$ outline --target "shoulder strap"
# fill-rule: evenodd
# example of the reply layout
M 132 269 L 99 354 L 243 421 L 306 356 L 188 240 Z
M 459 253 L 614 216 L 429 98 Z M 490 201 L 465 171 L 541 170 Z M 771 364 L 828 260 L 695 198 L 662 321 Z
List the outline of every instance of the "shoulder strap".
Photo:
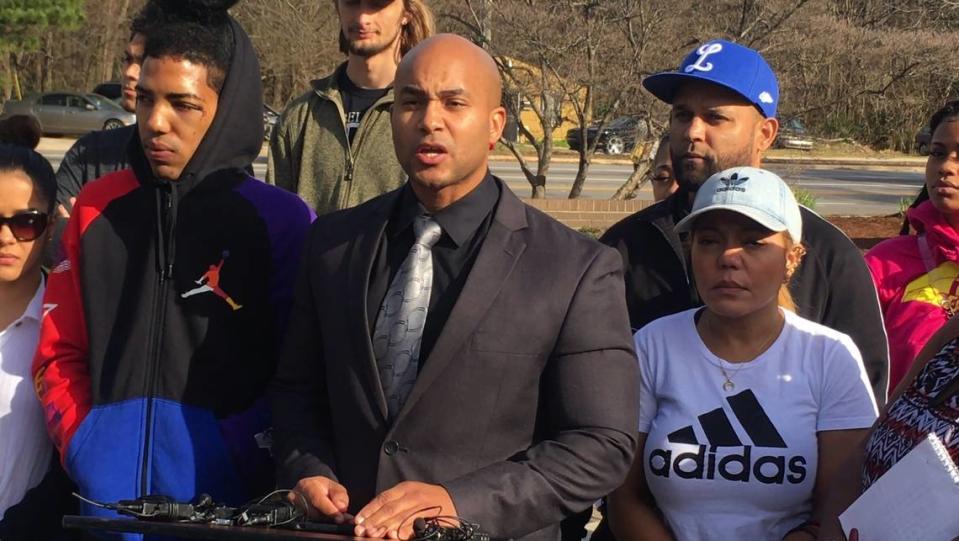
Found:
M 916 236 L 919 251 L 927 272 L 930 272 L 935 269 L 935 262 L 927 240 L 924 234 L 920 234 Z

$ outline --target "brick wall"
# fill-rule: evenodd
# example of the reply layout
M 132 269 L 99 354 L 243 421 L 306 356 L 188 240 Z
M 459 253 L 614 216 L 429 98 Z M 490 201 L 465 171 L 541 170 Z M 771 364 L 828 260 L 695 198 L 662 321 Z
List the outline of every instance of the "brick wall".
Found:
M 522 198 L 524 202 L 547 213 L 569 227 L 579 230 L 584 228 L 604 230 L 620 220 L 652 204 L 651 200 L 632 200 L 626 201 L 579 199 L 534 199 Z M 887 237 L 865 238 L 852 237 L 852 241 L 864 252 Z
M 571 228 L 576 229 L 586 228 L 605 229 L 622 219 L 650 205 L 652 201 L 635 199 L 626 201 L 593 199 L 560 199 L 522 199 L 528 204 L 545 212 Z

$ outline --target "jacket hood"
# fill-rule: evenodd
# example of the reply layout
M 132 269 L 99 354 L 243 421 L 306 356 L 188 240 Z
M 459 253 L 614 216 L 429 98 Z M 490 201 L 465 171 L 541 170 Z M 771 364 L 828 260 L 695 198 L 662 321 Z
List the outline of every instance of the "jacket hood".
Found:
M 959 232 L 948 223 L 942 213 L 934 207 L 931 201 L 925 201 L 915 208 L 908 210 L 907 216 L 911 226 L 920 234 L 924 234 L 937 262 L 952 261 L 959 262 Z
M 259 154 L 264 139 L 262 89 L 259 64 L 256 53 L 247 32 L 230 16 L 229 27 L 234 39 L 234 50 L 221 92 L 218 97 L 217 111 L 211 125 L 192 158 L 185 167 L 177 184 L 177 191 L 182 195 L 213 174 L 236 178 L 247 176 L 253 162 Z M 137 176 L 142 181 L 154 179 L 151 169 L 143 151 L 139 135 L 136 131 L 130 142 L 129 151 L 132 165 Z

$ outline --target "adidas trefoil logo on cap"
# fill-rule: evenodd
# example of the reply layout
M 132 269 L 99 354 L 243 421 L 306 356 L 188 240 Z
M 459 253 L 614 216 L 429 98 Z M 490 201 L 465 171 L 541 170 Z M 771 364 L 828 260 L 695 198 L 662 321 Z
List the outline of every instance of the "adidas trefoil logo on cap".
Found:
M 725 186 L 720 188 L 716 189 L 716 193 L 731 191 L 746 192 L 745 188 L 739 186 L 749 180 L 749 177 L 744 176 L 740 177 L 737 171 L 732 174 L 728 177 L 721 177 L 720 182 Z
M 672 475 L 682 479 L 714 480 L 718 477 L 729 481 L 750 482 L 754 480 L 764 484 L 801 484 L 807 477 L 807 459 L 802 456 L 788 457 L 784 454 L 753 456 L 753 448 L 789 449 L 787 445 L 752 391 L 746 390 L 726 399 L 733 413 L 754 445 L 746 444 L 740 439 L 724 409 L 720 407 L 698 416 L 699 423 L 706 437 L 707 443 L 700 442 L 692 425 L 677 430 L 666 436 L 669 443 L 677 444 L 698 445 L 697 452 L 674 453 L 668 449 L 655 449 L 650 453 L 647 466 L 653 475 L 668 478 Z M 730 453 L 717 460 L 717 453 L 721 447 L 741 447 L 743 453 Z

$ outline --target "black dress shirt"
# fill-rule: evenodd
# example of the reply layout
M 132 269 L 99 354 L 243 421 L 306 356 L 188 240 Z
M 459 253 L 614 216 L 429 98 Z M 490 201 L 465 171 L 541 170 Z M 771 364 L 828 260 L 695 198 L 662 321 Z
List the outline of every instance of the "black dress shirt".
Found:
M 460 200 L 432 215 L 442 229 L 440 240 L 432 247 L 433 281 L 428 311 L 420 347 L 419 368 L 423 366 L 462 290 L 480 248 L 487 235 L 500 195 L 500 188 L 488 172 L 483 181 L 472 191 Z M 408 182 L 403 188 L 386 226 L 385 233 L 380 240 L 370 276 L 367 310 L 369 329 L 372 336 L 381 305 L 392 281 L 414 244 L 413 222 L 418 216 L 430 214 L 417 200 Z

